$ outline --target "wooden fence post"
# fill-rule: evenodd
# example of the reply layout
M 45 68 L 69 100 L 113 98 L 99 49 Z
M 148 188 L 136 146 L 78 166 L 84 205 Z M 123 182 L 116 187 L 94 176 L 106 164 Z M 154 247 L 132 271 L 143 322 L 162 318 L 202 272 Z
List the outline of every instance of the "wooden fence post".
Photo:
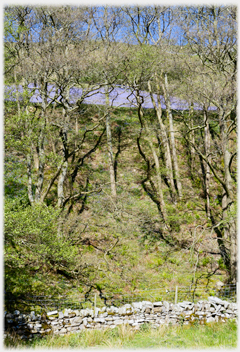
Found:
M 176 286 L 175 293 L 175 304 L 177 304 L 178 296 L 178 286 Z
M 96 312 L 96 305 L 97 295 L 95 292 L 94 301 L 94 316 Z
M 236 282 L 236 301 L 238 304 L 238 282 Z

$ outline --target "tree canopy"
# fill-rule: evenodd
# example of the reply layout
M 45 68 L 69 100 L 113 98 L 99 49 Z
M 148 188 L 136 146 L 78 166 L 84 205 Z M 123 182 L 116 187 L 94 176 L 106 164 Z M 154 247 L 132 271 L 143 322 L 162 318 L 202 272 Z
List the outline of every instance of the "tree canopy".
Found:
M 13 294 L 66 293 L 66 287 L 85 293 L 93 289 L 103 292 L 125 291 L 152 286 L 155 280 L 170 285 L 177 282 L 177 276 L 187 284 L 197 284 L 202 280 L 207 285 L 219 276 L 226 282 L 236 282 L 237 272 L 236 187 L 236 154 L 237 136 L 236 105 L 237 50 L 236 37 L 236 6 L 106 6 L 98 7 L 58 6 L 7 6 L 4 10 L 4 72 L 5 94 L 4 98 L 5 188 L 5 290 Z M 126 106 L 132 98 L 134 104 Z M 189 265 L 180 264 L 178 258 Z

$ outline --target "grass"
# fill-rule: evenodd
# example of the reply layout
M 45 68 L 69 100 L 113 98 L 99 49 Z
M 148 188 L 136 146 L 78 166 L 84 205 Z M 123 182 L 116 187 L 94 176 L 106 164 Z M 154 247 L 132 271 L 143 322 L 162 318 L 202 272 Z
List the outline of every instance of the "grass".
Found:
M 189 348 L 193 349 L 216 348 L 237 348 L 237 324 L 235 320 L 230 320 L 225 323 L 214 323 L 202 325 L 164 326 L 154 329 L 149 325 L 143 324 L 139 330 L 135 330 L 127 325 L 120 325 L 114 329 L 98 330 L 85 330 L 78 333 L 73 333 L 62 336 L 48 336 L 44 338 L 26 342 L 21 341 L 17 337 L 11 338 L 8 336 L 5 340 L 5 348 L 54 348 L 58 349 L 65 348 L 130 348 L 160 348 Z

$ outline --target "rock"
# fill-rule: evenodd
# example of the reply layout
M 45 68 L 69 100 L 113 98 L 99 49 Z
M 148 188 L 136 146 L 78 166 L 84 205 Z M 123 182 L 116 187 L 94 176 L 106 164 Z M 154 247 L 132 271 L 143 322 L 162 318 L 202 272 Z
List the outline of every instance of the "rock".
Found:
M 120 307 L 118 310 L 118 314 L 121 315 L 126 315 L 126 311 L 127 311 L 125 307 L 123 306 L 124 307 Z
M 163 305 L 165 308 L 166 312 L 170 311 L 169 310 L 169 303 L 167 301 L 163 301 Z
M 141 310 L 143 306 L 142 303 L 143 302 L 133 302 L 132 305 L 134 308 L 139 309 Z
M 224 308 L 227 309 L 229 307 L 230 303 L 226 301 L 222 301 L 224 302 Z
M 145 311 L 146 314 L 150 314 L 152 310 L 151 308 L 146 308 Z
M 142 305 L 144 309 L 144 307 L 147 308 L 153 308 L 153 303 L 149 301 L 142 301 Z
M 72 331 L 76 331 L 80 329 L 80 326 L 73 326 L 66 329 L 70 332 Z
M 105 323 L 105 319 L 103 318 L 94 318 L 94 322 L 99 323 Z
M 156 326 L 180 323 L 185 316 L 184 324 L 196 320 L 201 324 L 205 322 L 225 321 L 231 318 L 235 318 L 237 314 L 237 304 L 221 300 L 216 297 L 209 297 L 208 301 L 200 301 L 195 304 L 188 301 L 180 302 L 177 304 L 173 304 L 166 301 L 152 303 L 149 301 L 135 302 L 131 305 L 127 304 L 119 308 L 112 306 L 110 308 L 102 307 L 104 308 L 89 309 L 75 310 L 67 309 L 62 312 L 54 311 L 50 311 L 41 317 L 33 312 L 27 315 L 20 314 L 17 310 L 12 314 L 5 312 L 6 321 L 10 324 L 20 337 L 25 335 L 29 336 L 29 331 L 36 336 L 43 336 L 49 333 L 53 333 L 59 335 L 63 335 L 67 332 L 78 332 L 84 329 L 99 329 L 112 328 L 122 324 L 128 324 L 137 329 L 144 323 L 150 323 Z
M 70 320 L 70 322 L 72 326 L 79 325 L 82 323 L 83 319 L 82 318 L 78 316 L 79 317 L 75 317 Z
M 210 307 L 210 303 L 205 303 L 203 306 L 203 310 L 208 311 L 209 311 Z
M 229 309 L 230 309 L 234 310 L 232 311 L 237 310 L 238 306 L 237 303 L 230 303 L 229 305 Z
M 57 310 L 53 311 L 47 312 L 47 316 L 56 315 L 58 315 L 58 311 Z M 33 311 L 34 315 L 35 315 L 35 314 Z M 31 311 L 31 313 L 32 313 L 32 312 Z
M 109 317 L 108 315 L 105 319 L 105 321 L 113 321 L 113 317 L 111 316 Z
M 64 316 L 63 312 L 59 312 L 59 319 L 62 319 Z
M 72 312 L 69 312 L 68 316 L 71 318 L 72 318 L 76 316 L 76 312 L 74 311 L 70 311 Z
M 94 314 L 94 311 L 92 309 L 86 308 L 88 309 L 84 309 L 80 311 L 80 315 L 83 317 L 92 316 L 93 318 Z
M 215 287 L 217 290 L 221 290 L 221 289 L 224 285 L 224 283 L 219 280 L 219 282 L 218 280 L 215 286 Z
M 173 310 L 174 311 L 180 313 L 185 310 L 184 309 L 184 308 L 179 305 L 180 304 L 175 304 L 175 306 L 174 304 L 172 308 Z
M 186 310 L 188 311 L 183 311 L 183 315 L 189 315 L 189 317 L 192 313 L 193 315 L 193 310 Z M 199 312 L 200 312 L 200 311 L 199 310 Z M 201 313 L 202 315 L 202 312 Z
M 197 311 L 196 310 L 195 315 L 202 316 L 203 314 L 203 312 L 201 311 Z
M 108 313 L 107 312 L 103 312 L 105 313 L 99 314 L 99 318 L 104 318 L 108 316 Z M 96 315 L 95 316 L 96 318 Z
M 132 305 L 130 304 L 126 304 L 122 307 L 125 307 L 128 311 L 128 309 L 132 310 Z
M 155 313 L 161 313 L 162 311 L 162 305 L 161 307 L 159 306 L 155 307 L 153 309 L 154 314 Z
M 10 313 L 7 313 L 5 317 L 8 319 L 13 319 L 14 317 L 14 315 Z
M 107 308 L 107 312 L 108 314 L 113 315 L 117 313 L 118 313 L 118 308 L 113 306 Z
M 187 308 L 188 305 L 190 305 L 191 307 L 192 303 L 193 302 L 187 301 L 182 301 L 184 302 L 179 302 L 178 304 L 180 307 Z
M 142 323 L 146 320 L 144 319 L 136 319 L 135 322 L 139 324 L 140 323 Z
M 54 316 L 50 316 L 49 315 L 48 320 L 52 321 L 58 318 L 59 317 L 52 315 Z M 35 320 L 33 319 L 32 319 L 33 321 Z
M 82 323 L 85 327 L 86 326 L 88 322 L 87 323 L 87 318 L 85 318 L 87 317 L 83 318 Z
M 220 298 L 214 296 L 210 296 L 209 298 L 208 296 L 208 301 L 219 304 L 224 304 L 224 300 L 223 302 Z
M 117 320 L 121 318 L 123 318 L 118 315 L 114 315 L 113 318 L 113 320 Z

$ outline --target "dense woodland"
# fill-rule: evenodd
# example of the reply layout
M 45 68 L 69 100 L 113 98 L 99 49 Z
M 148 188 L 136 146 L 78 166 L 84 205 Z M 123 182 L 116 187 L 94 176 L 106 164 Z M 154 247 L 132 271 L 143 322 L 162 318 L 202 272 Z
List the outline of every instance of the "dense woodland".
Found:
M 5 292 L 14 296 L 67 294 L 71 296 L 96 290 L 102 294 L 109 292 L 127 293 L 140 288 L 170 287 L 176 285 L 214 285 L 218 279 L 229 284 L 236 282 L 237 272 L 236 187 L 237 141 L 236 108 L 237 45 L 236 40 L 236 8 L 232 6 L 171 7 L 159 6 L 137 7 L 42 7 L 15 6 L 4 8 L 4 84 L 14 92 L 14 99 L 10 99 L 6 89 L 4 102 L 5 180 Z M 135 96 L 136 105 L 132 107 L 113 106 L 109 97 L 115 86 L 127 87 Z M 106 105 L 86 104 L 85 98 L 104 88 Z M 172 109 L 171 97 L 184 100 L 189 108 L 182 110 Z M 37 88 L 42 100 L 38 103 L 30 102 L 34 89 L 28 89 L 30 84 Z M 81 88 L 82 95 L 73 102 L 69 91 L 73 88 Z M 153 105 L 152 109 L 145 109 L 143 91 L 148 93 Z M 49 87 L 55 87 L 54 94 L 50 96 Z

